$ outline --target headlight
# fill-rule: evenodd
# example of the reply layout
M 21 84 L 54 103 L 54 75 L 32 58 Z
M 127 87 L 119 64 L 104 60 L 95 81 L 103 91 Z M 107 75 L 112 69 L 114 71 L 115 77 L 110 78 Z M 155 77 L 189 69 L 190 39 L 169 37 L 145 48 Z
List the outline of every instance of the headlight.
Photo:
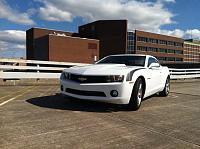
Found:
M 63 80 L 65 77 L 64 72 L 62 72 L 60 76 L 60 80 Z
M 69 79 L 70 81 L 71 77 L 71 74 L 67 72 L 64 72 L 64 75 L 65 79 Z
M 112 75 L 110 76 L 106 76 L 106 82 L 123 82 L 124 78 L 124 76 L 122 75 Z
M 71 79 L 71 74 L 67 72 L 62 72 L 60 78 L 60 79 L 64 80 L 69 79 Z

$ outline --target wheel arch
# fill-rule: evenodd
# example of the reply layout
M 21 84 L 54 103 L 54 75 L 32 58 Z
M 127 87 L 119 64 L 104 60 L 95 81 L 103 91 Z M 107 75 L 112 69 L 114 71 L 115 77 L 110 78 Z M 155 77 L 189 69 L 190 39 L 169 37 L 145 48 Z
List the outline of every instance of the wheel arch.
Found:
M 169 79 L 170 82 L 170 75 L 169 73 L 166 77 L 166 78 L 164 82 L 164 87 L 167 79 Z
M 129 101 L 128 106 L 131 110 L 135 110 L 134 111 L 139 109 L 141 105 L 142 100 L 144 96 L 146 85 L 144 76 L 140 76 L 142 75 L 138 76 L 136 80 L 135 79 L 135 84 L 134 84 L 130 100 Z M 140 94 L 139 96 L 138 92 L 139 94 L 139 86 L 142 82 L 142 95 Z M 140 81 L 140 83 L 137 82 Z
M 140 75 L 142 76 L 139 76 L 136 80 L 139 78 L 141 78 L 143 84 L 142 88 L 143 86 L 143 97 L 145 95 L 146 89 L 146 81 L 144 77 L 145 76 Z
M 170 80 L 170 74 L 168 74 L 167 76 L 167 80 L 169 78 Z

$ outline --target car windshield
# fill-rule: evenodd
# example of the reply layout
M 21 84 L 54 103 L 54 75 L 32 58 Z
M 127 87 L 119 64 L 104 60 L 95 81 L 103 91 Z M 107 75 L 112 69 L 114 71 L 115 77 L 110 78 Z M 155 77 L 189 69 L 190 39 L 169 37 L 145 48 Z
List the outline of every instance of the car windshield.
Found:
M 147 57 L 143 56 L 109 56 L 103 59 L 96 63 L 99 64 L 124 64 L 128 66 L 144 66 L 145 64 L 145 58 Z

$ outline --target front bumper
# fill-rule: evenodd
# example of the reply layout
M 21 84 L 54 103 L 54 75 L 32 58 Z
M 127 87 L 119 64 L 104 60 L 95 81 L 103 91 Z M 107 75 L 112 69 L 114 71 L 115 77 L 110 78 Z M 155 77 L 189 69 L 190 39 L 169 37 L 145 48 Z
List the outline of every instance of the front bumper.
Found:
M 133 84 L 131 84 L 128 82 L 123 82 L 105 83 L 99 83 L 81 84 L 73 81 L 67 80 L 62 80 L 61 78 L 60 82 L 61 88 L 61 92 L 62 94 L 76 98 L 82 99 L 89 100 L 104 102 L 118 104 L 128 104 L 130 99 L 133 87 Z M 116 90 L 118 93 L 117 97 L 115 97 L 111 96 L 111 92 L 112 90 Z

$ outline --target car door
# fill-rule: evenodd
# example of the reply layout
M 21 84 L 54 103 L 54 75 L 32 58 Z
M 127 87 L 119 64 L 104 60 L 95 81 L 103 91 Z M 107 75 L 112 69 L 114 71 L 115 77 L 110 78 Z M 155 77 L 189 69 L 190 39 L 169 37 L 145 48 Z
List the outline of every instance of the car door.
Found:
M 149 94 L 153 94 L 158 92 L 162 86 L 162 69 L 159 63 L 155 58 L 151 57 L 150 57 L 148 61 L 148 66 L 147 64 L 148 70 L 147 79 Z M 151 67 L 150 69 L 150 67 L 152 63 L 156 63 L 159 65 L 156 67 Z

